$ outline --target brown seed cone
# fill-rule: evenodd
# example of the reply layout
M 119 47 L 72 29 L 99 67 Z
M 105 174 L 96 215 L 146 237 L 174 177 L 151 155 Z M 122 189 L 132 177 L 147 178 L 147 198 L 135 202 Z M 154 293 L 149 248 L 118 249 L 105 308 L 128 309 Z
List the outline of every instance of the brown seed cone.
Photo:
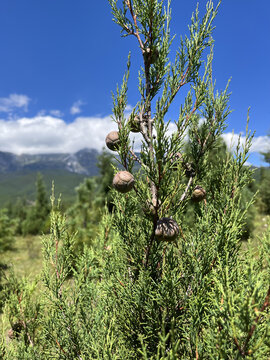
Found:
M 162 217 L 164 218 L 159 219 L 157 223 L 157 226 L 155 232 L 155 237 L 159 240 L 172 241 L 176 239 L 179 234 L 179 227 L 177 223 L 174 219 L 166 217 Z
M 136 133 L 140 132 L 140 117 L 137 115 L 136 114 L 133 118 L 131 117 L 129 118 L 130 130 L 132 132 Z
M 185 161 L 185 160 L 180 152 L 175 152 L 177 153 L 173 154 L 169 157 L 172 167 L 173 170 L 177 170 L 180 163 L 185 171 L 185 175 L 188 177 L 194 177 L 195 175 L 194 165 L 192 163 L 186 162 Z
M 190 176 L 194 177 L 196 173 L 195 172 L 193 163 L 188 163 L 188 161 L 185 165 L 184 163 L 185 171 L 185 175 L 188 177 L 192 177 Z
M 10 329 L 9 329 L 7 334 L 10 339 L 14 339 L 14 338 L 19 336 L 20 333 L 23 329 L 23 323 L 21 321 L 17 321 L 19 322 L 14 323 Z
M 143 50 L 143 54 L 146 60 L 149 64 L 153 64 L 157 59 L 159 55 L 159 52 L 157 48 L 155 47 L 154 46 L 151 50 L 151 48 L 148 47 Z
M 122 193 L 126 193 L 132 190 L 135 180 L 132 174 L 127 171 L 120 171 L 114 176 L 113 181 L 113 187 L 118 191 Z
M 169 158 L 172 165 L 172 169 L 177 170 L 178 168 L 179 163 L 182 163 L 183 161 L 183 157 L 181 153 L 180 152 L 176 152 L 176 153 L 171 155 Z
M 11 327 L 8 331 L 7 335 L 9 339 L 14 339 L 15 337 L 15 336 L 14 332 L 12 328 Z
M 206 195 L 206 192 L 201 186 L 197 185 L 194 189 L 192 195 L 192 200 L 195 202 L 199 202 L 205 199 Z
M 119 132 L 117 131 L 112 131 L 106 136 L 105 143 L 106 141 L 106 145 L 110 150 L 115 151 L 119 148 L 120 141 L 119 138 Z

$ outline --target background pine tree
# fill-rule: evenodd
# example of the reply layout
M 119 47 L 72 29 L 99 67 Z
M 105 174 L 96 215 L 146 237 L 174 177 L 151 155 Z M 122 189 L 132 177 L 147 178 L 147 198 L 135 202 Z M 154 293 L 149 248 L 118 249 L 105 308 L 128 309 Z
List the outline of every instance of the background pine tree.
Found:
M 42 176 L 39 172 L 37 176 L 36 187 L 36 199 L 34 205 L 29 207 L 27 212 L 26 219 L 22 223 L 22 234 L 40 234 L 44 232 L 48 231 L 49 225 L 48 221 L 50 217 L 48 217 L 50 210 L 49 202 L 49 198 L 46 192 Z

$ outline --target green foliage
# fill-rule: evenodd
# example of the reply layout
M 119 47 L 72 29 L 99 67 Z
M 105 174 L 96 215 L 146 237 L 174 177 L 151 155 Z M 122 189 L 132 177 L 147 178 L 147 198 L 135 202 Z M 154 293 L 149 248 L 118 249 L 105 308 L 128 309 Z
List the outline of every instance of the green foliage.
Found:
M 28 205 L 26 199 L 19 198 L 14 205 L 11 205 L 10 210 L 10 216 L 15 219 L 16 219 L 17 223 L 16 234 L 23 234 L 23 224 L 27 217 L 27 207 Z
M 47 231 L 48 223 L 48 216 L 50 211 L 49 206 L 49 201 L 47 196 L 43 179 L 42 175 L 39 173 L 37 177 L 36 186 L 36 197 L 35 204 L 28 209 L 27 213 L 26 218 L 22 223 L 22 232 L 24 235 L 29 234 L 39 234 Z
M 35 185 L 37 178 L 37 172 L 31 171 L 20 171 L 12 173 L 1 174 L 0 183 L 0 203 L 4 205 L 6 208 L 8 203 L 15 204 L 19 198 L 23 199 L 25 198 L 29 201 L 34 201 L 36 197 L 36 189 Z M 81 182 L 82 182 L 85 176 L 81 174 L 71 173 L 71 172 L 59 169 L 50 170 L 44 169 L 42 173 L 47 192 L 50 193 L 52 181 L 54 181 L 56 188 L 56 195 L 62 194 L 64 201 L 63 205 L 69 204 L 73 202 L 75 198 L 75 193 L 74 188 Z
M 97 185 L 98 187 L 96 197 L 97 205 L 103 208 L 105 204 L 107 205 L 109 210 L 111 211 L 113 206 L 113 201 L 111 191 L 111 186 L 114 174 L 113 165 L 112 167 L 113 161 L 113 156 L 107 152 L 103 149 L 102 153 L 98 156 L 98 160 L 97 165 L 100 171 L 100 173 L 97 179 Z
M 14 243 L 14 235 L 16 227 L 16 222 L 9 217 L 7 209 L 0 209 L 0 253 L 1 257 L 0 264 L 0 312 L 1 310 L 3 305 L 4 299 L 2 292 L 3 285 L 2 281 L 3 275 L 3 271 L 6 270 L 7 266 L 6 264 L 6 260 L 4 260 L 4 253 L 8 250 L 13 249 Z
M 96 233 L 97 224 L 101 215 L 101 210 L 96 206 L 95 201 L 95 197 L 96 183 L 93 178 L 88 178 L 76 188 L 77 194 L 77 200 L 73 206 L 69 208 L 67 212 L 68 220 L 71 231 L 77 233 L 76 238 L 76 251 L 82 250 L 84 244 L 91 245 Z
M 70 207 L 67 212 L 69 225 L 72 232 L 76 233 L 76 239 L 75 250 L 76 252 L 81 251 L 85 244 L 90 245 L 92 244 L 95 237 L 100 219 L 104 210 L 105 204 L 111 212 L 113 206 L 112 202 L 112 198 L 110 190 L 114 172 L 112 165 L 113 159 L 112 155 L 104 151 L 98 156 L 98 166 L 100 170 L 100 176 L 93 178 L 86 178 L 76 189 L 77 195 L 77 199 L 73 206 Z
M 223 175 L 224 167 L 229 163 L 229 159 L 232 160 L 233 154 L 230 153 L 223 139 L 221 137 L 216 140 L 215 146 L 208 152 L 206 168 L 207 173 L 211 174 L 210 180 L 208 184 L 208 192 L 210 197 L 214 198 L 217 191 L 220 192 L 220 181 Z M 247 240 L 251 235 L 254 228 L 254 221 L 257 211 L 256 207 L 253 205 L 254 195 L 257 192 L 253 182 L 251 180 L 243 189 L 241 193 L 239 206 L 245 212 L 247 202 L 250 203 L 242 230 L 242 239 Z M 197 205 L 191 202 L 190 201 L 185 211 L 186 214 L 183 220 L 188 226 L 192 226 L 195 220 Z M 185 148 L 186 161 L 190 164 L 190 168 L 195 172 L 195 167 L 191 152 L 191 145 L 189 140 Z M 201 127 L 199 127 L 198 132 L 202 131 Z M 243 172 L 247 171 L 244 167 Z
M 270 352 L 270 344 L 269 339 L 270 323 L 269 313 L 265 311 L 269 304 L 269 298 L 270 294 L 269 287 L 269 244 L 270 234 L 269 229 L 258 250 L 259 254 L 258 259 L 252 261 L 253 253 L 246 254 L 244 259 L 240 257 L 236 258 L 234 267 L 230 269 L 227 264 L 213 273 L 213 280 L 216 286 L 211 298 L 213 306 L 212 312 L 207 320 L 206 345 L 203 351 L 212 359 L 217 357 L 222 358 L 230 358 L 265 359 L 269 358 Z M 219 345 L 217 349 L 213 349 L 213 341 Z M 265 258 L 268 258 L 268 267 L 265 266 Z
M 248 169 L 243 168 L 244 158 L 239 153 L 235 159 L 230 156 L 220 168 L 224 170 L 220 175 L 220 182 L 215 184 L 212 195 L 208 197 L 207 205 L 200 204 L 192 210 L 195 212 L 193 224 L 186 224 L 183 215 L 179 210 L 175 216 L 182 230 L 180 238 L 176 244 L 153 242 L 147 266 L 144 266 L 148 248 L 148 240 L 152 230 L 150 221 L 144 220 L 139 209 L 139 204 L 134 195 L 124 197 L 115 195 L 117 211 L 114 220 L 115 226 L 120 238 L 115 253 L 115 261 L 107 266 L 114 269 L 110 287 L 111 309 L 117 318 L 118 331 L 123 340 L 134 352 L 130 358 L 160 359 L 197 358 L 205 359 L 212 358 L 225 358 L 226 353 L 230 359 L 240 358 L 240 353 L 255 352 L 248 340 L 255 316 L 251 317 L 253 310 L 249 309 L 250 316 L 248 323 L 245 312 L 235 306 L 233 314 L 227 299 L 215 296 L 222 286 L 224 291 L 234 294 L 240 303 L 248 299 L 247 309 L 253 299 L 258 308 L 263 306 L 267 293 L 267 285 L 269 270 L 257 265 L 258 263 L 251 253 L 243 257 L 239 252 L 242 234 L 243 211 L 240 206 L 241 199 L 238 195 L 249 177 Z M 239 331 L 235 338 L 242 342 L 237 349 L 232 331 L 227 332 L 225 336 L 220 327 L 212 322 L 216 319 L 217 299 L 228 307 L 223 314 L 230 324 L 237 320 Z M 252 283 L 257 279 L 256 286 L 260 293 L 252 293 L 246 277 L 252 267 Z M 256 337 L 258 342 L 269 330 L 269 322 L 265 321 L 261 330 L 257 329 Z M 257 349 L 256 359 L 266 359 L 270 349 L 266 344 L 263 351 Z M 208 171 L 204 185 L 213 184 L 214 172 Z M 225 269 L 232 278 L 229 282 L 223 276 Z M 269 246 L 269 235 L 264 240 L 264 246 Z M 242 330 L 242 324 L 245 319 L 246 327 Z M 264 253 L 264 258 L 268 258 L 269 254 Z M 261 287 L 261 280 L 266 284 Z M 218 302 L 218 312 L 221 306 Z M 231 196 L 233 189 L 235 196 Z
M 74 238 L 68 230 L 65 216 L 61 215 L 59 206 L 54 205 L 50 216 L 51 222 L 50 235 L 43 235 L 44 257 L 44 265 L 41 279 L 32 283 L 26 280 L 18 281 L 13 275 L 9 278 L 12 289 L 5 307 L 6 330 L 3 334 L 2 345 L 2 359 L 71 359 L 119 359 L 129 353 L 119 341 L 116 345 L 116 339 L 113 333 L 113 326 L 114 320 L 109 313 L 105 312 L 107 298 L 103 288 L 103 271 L 104 263 L 110 252 L 108 244 L 113 241 L 110 234 L 111 222 L 111 215 L 105 215 L 100 223 L 98 235 L 92 248 L 85 248 L 82 254 L 74 259 Z M 22 325 L 14 338 L 6 340 L 8 330 L 18 323 Z
M 263 290 L 255 295 L 251 290 L 254 280 L 259 289 L 260 281 L 267 283 L 269 270 L 264 272 L 251 257 L 241 258 L 240 249 L 248 207 L 252 204 L 253 198 L 243 194 L 251 180 L 251 170 L 245 166 L 252 136 L 247 129 L 246 142 L 241 151 L 240 139 L 234 155 L 224 154 L 213 162 L 214 152 L 220 145 L 220 136 L 226 127 L 226 121 L 230 112 L 228 86 L 221 92 L 215 91 L 212 76 L 212 39 L 213 23 L 219 4 L 215 9 L 212 0 L 207 3 L 205 16 L 199 21 L 198 8 L 192 18 L 190 36 L 182 40 L 174 62 L 168 63 L 168 49 L 171 41 L 168 26 L 170 19 L 169 3 L 167 10 L 163 9 L 163 1 L 122 1 L 122 6 L 113 0 L 109 0 L 115 21 L 121 28 L 122 34 L 136 37 L 143 55 L 144 67 L 139 74 L 139 88 L 141 97 L 134 111 L 140 117 L 140 131 L 143 137 L 140 157 L 136 156 L 128 139 L 129 125 L 124 116 L 124 109 L 127 103 L 127 86 L 130 64 L 130 57 L 121 89 L 117 89 L 114 99 L 114 120 L 118 124 L 120 143 L 118 152 L 123 166 L 128 172 L 133 172 L 134 160 L 141 165 L 141 172 L 135 174 L 135 192 L 124 196 L 116 196 L 115 230 L 120 238 L 113 265 L 110 290 L 111 308 L 118 320 L 116 324 L 117 334 L 132 352 L 131 358 L 155 359 L 198 358 L 234 358 L 247 357 L 252 352 L 254 358 L 269 358 L 269 345 L 255 352 L 251 344 L 265 335 L 269 328 L 269 322 L 261 326 L 260 320 L 264 323 L 269 302 L 269 290 Z M 209 321 L 218 314 L 215 295 L 221 288 L 224 293 L 233 294 L 237 273 L 239 301 L 243 302 L 248 292 L 250 301 L 254 301 L 265 314 L 257 320 L 250 315 L 247 321 L 245 312 L 235 303 L 230 303 L 231 297 L 222 298 L 225 315 L 230 325 L 239 320 L 239 332 L 234 332 L 234 327 L 224 335 L 221 329 Z M 180 236 L 175 243 L 165 243 L 154 237 L 158 220 L 165 216 L 174 218 L 180 227 Z M 170 137 L 167 133 L 168 125 L 165 115 L 179 91 L 188 86 L 186 98 L 181 108 L 175 131 Z M 191 206 L 192 192 L 196 185 L 202 186 L 207 192 L 206 200 Z M 146 200 L 150 203 L 152 218 L 143 213 Z M 188 130 L 189 137 L 189 150 L 184 151 L 185 135 Z M 253 281 L 244 281 L 250 268 L 253 272 Z M 230 275 L 230 280 L 223 276 L 224 269 Z M 193 222 L 184 218 L 192 214 Z M 213 331 L 223 334 L 214 337 Z M 157 97 L 155 109 L 152 102 Z M 202 58 L 207 60 L 203 68 Z
M 262 212 L 266 214 L 270 214 L 270 166 L 263 168 L 260 169 L 259 194 L 260 201 L 259 205 L 261 208 Z M 264 161 L 270 165 L 270 148 L 269 151 L 262 153 L 264 157 Z M 270 136 L 270 134 L 267 135 Z
M 0 209 L 0 254 L 7 250 L 11 248 L 13 243 L 16 224 L 14 220 L 11 220 L 7 213 L 7 209 Z
M 261 202 L 261 207 L 262 212 L 266 214 L 270 214 L 270 169 L 268 168 L 261 168 L 260 171 L 260 176 L 259 191 L 259 195 Z

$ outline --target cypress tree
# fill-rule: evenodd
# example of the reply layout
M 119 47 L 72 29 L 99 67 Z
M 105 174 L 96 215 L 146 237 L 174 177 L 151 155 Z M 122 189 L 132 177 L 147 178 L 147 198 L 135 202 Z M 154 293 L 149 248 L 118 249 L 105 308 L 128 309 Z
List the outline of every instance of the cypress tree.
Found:
M 49 213 L 50 209 L 49 200 L 48 196 L 46 192 L 44 181 L 42 176 L 39 172 L 37 175 L 36 188 L 36 200 L 35 204 L 36 212 L 39 213 L 40 217 L 44 220 L 46 219 Z
M 265 268 L 261 263 L 269 261 L 269 249 L 266 254 L 261 248 L 269 247 L 269 237 L 265 238 L 259 252 L 264 259 L 255 263 L 251 253 L 243 255 L 241 251 L 241 239 L 247 210 L 253 199 L 242 208 L 241 195 L 251 178 L 250 169 L 245 166 L 253 135 L 247 130 L 245 143 L 242 149 L 239 140 L 234 156 L 227 155 L 217 163 L 211 160 L 211 152 L 218 144 L 220 136 L 226 128 L 226 122 L 230 113 L 229 104 L 228 83 L 224 91 L 216 91 L 212 73 L 214 17 L 216 17 L 220 2 L 215 7 L 212 1 L 207 2 L 205 15 L 199 20 L 198 6 L 192 17 L 188 36 L 182 38 L 174 61 L 169 62 L 169 51 L 172 40 L 169 29 L 171 15 L 170 0 L 166 8 L 162 0 L 125 0 L 121 1 L 109 0 L 115 22 L 120 26 L 122 35 L 132 37 L 137 41 L 142 57 L 142 67 L 139 71 L 138 80 L 140 97 L 129 119 L 125 119 L 124 112 L 127 102 L 130 55 L 122 85 L 114 96 L 114 120 L 118 126 L 117 142 L 115 135 L 112 143 L 106 143 L 110 149 L 118 152 L 122 165 L 130 176 L 116 174 L 114 186 L 121 193 L 115 194 L 116 213 L 114 219 L 114 227 L 120 239 L 115 246 L 114 276 L 109 284 L 111 304 L 111 311 L 115 314 L 117 334 L 130 350 L 130 358 L 157 359 L 207 359 L 226 358 L 230 359 L 247 358 L 267 359 L 270 353 L 267 338 L 269 331 L 269 267 Z M 178 119 L 174 119 L 175 131 L 169 135 L 168 109 L 181 91 L 187 96 L 180 107 Z M 135 154 L 130 137 L 135 122 L 142 136 L 140 157 Z M 188 203 L 193 203 L 194 222 L 190 224 L 186 220 Z M 190 152 L 184 152 L 187 132 L 189 136 Z M 140 163 L 140 172 L 134 172 L 134 163 Z M 125 192 L 118 186 L 125 186 Z M 131 175 L 134 179 L 130 187 Z

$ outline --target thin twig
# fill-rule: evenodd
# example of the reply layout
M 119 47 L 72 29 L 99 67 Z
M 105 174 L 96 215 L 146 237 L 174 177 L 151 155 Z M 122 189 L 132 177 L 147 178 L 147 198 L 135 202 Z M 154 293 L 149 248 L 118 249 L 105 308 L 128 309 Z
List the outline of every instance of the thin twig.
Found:
M 244 352 L 245 356 L 247 354 L 246 350 L 249 342 L 254 333 L 255 330 L 260 319 L 262 315 L 261 314 L 270 304 L 270 287 L 269 287 L 263 304 L 261 308 L 260 309 L 260 314 L 255 318 L 254 323 L 251 327 L 246 340 L 244 347 Z
M 185 74 L 182 75 L 180 82 L 178 86 L 171 95 L 166 105 L 163 110 L 164 114 L 167 112 L 169 107 L 173 101 L 175 97 L 181 88 L 182 87 L 187 83 L 186 78 L 187 75 L 189 70 L 189 65 L 186 70 Z
M 184 192 L 180 198 L 179 203 L 178 201 L 178 205 L 185 200 L 188 194 L 188 192 L 193 182 L 193 176 L 190 177 Z
M 144 46 L 139 34 L 139 30 L 137 22 L 137 17 L 133 10 L 132 1 L 133 0 L 128 0 L 127 3 L 127 5 L 129 9 L 135 26 L 136 30 L 136 33 L 132 32 L 133 36 L 134 34 L 138 40 L 140 47 L 143 53 L 143 50 Z
M 129 150 L 135 161 L 136 161 L 143 167 L 148 171 L 149 171 L 149 167 L 148 169 L 147 165 L 144 164 L 134 152 L 131 148 Z
M 235 344 L 238 350 L 242 357 L 246 356 L 245 355 L 245 354 L 241 348 L 241 347 L 236 337 L 234 337 L 233 340 L 234 340 L 234 344 Z
M 144 263 L 144 264 L 147 269 L 149 258 L 150 252 L 152 247 L 155 236 L 155 230 L 156 226 L 155 221 L 153 225 L 153 230 L 150 240 L 146 249 L 145 255 L 145 259 L 143 263 Z
M 192 111 L 188 114 L 187 113 L 186 118 L 183 125 L 182 125 L 180 130 L 179 130 L 178 129 L 178 133 L 179 138 L 180 136 L 184 132 L 187 127 L 188 124 L 191 117 L 195 112 L 197 109 L 197 100 L 196 98 Z M 180 131 L 181 131 L 181 133 L 180 135 Z
M 57 339 L 57 337 L 55 340 L 60 350 L 66 355 L 67 355 L 66 351 L 63 349 Z

